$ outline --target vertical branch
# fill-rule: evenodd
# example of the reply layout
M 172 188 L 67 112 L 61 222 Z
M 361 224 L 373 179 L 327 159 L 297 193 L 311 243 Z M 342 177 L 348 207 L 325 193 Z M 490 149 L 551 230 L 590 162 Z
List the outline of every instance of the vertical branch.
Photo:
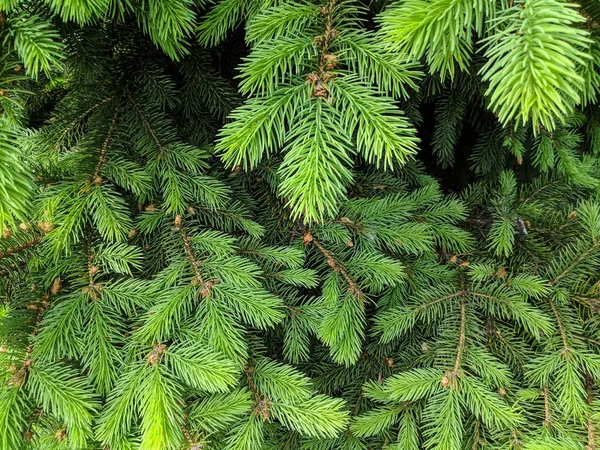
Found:
M 184 229 L 182 216 L 177 215 L 175 219 L 175 226 L 178 228 L 183 241 L 184 250 L 189 261 L 193 268 L 195 275 L 195 279 L 196 283 L 204 283 L 202 275 L 200 269 L 200 265 L 203 263 L 197 259 L 194 252 L 191 239 Z
M 100 177 L 101 170 L 103 166 L 106 162 L 107 156 L 107 150 L 110 142 L 113 136 L 117 121 L 118 111 L 115 111 L 114 115 L 109 128 L 108 132 L 102 145 L 100 151 L 99 159 L 92 179 L 94 183 L 99 185 L 102 181 Z
M 549 392 L 547 387 L 544 387 L 544 388 L 541 394 L 543 396 L 544 402 L 544 427 L 550 430 L 551 426 L 551 414 L 549 402 Z
M 42 319 L 46 311 L 50 305 L 50 295 L 57 295 L 60 291 L 62 286 L 60 278 L 56 277 L 54 280 L 49 293 L 44 294 L 37 302 L 34 302 L 27 306 L 27 309 L 33 310 L 37 310 L 33 330 L 31 334 L 31 340 L 21 361 L 21 366 L 18 368 L 12 365 L 10 370 L 15 373 L 10 378 L 8 383 L 18 387 L 22 386 L 26 379 L 33 361 L 30 357 L 34 347 L 34 338 L 39 334 Z
M 337 56 L 329 52 L 332 41 L 339 35 L 339 31 L 334 29 L 334 14 L 336 7 L 336 0 L 329 0 L 327 6 L 320 7 L 320 12 L 325 18 L 324 34 L 316 36 L 313 42 L 319 47 L 319 67 L 316 73 L 312 73 L 307 76 L 306 80 L 312 83 L 313 93 L 313 97 L 317 97 L 328 98 L 329 94 L 327 83 L 335 76 L 329 72 L 335 68 L 338 60 Z
M 466 304 L 464 295 L 461 300 L 461 317 L 459 342 L 457 352 L 457 354 L 453 370 L 454 374 L 458 374 L 464 349 L 466 337 Z
M 246 364 L 244 367 L 249 387 L 253 394 L 256 402 L 253 412 L 260 417 L 264 421 L 268 420 L 270 416 L 270 409 L 271 405 L 268 397 L 262 397 L 255 385 L 252 374 L 253 368 Z
M 587 427 L 588 443 L 585 450 L 596 450 L 595 429 L 595 425 L 594 421 L 592 417 L 588 417 L 587 422 Z M 591 409 L 594 400 L 593 393 L 593 381 L 589 376 L 586 380 L 587 402 Z
M 100 297 L 100 293 L 102 290 L 102 286 L 100 283 L 96 285 L 94 277 L 99 270 L 98 266 L 93 263 L 94 257 L 95 257 L 92 250 L 93 238 L 93 231 L 91 225 L 87 224 L 86 241 L 87 265 L 88 285 L 82 289 L 83 293 L 87 294 L 89 299 L 94 300 L 98 300 Z
M 563 353 L 567 353 L 568 352 L 570 348 L 569 348 L 567 339 L 565 331 L 563 326 L 562 321 L 559 315 L 556 307 L 552 299 L 548 298 L 548 300 L 554 315 L 556 319 L 559 330 L 563 344 Z
M 185 230 L 183 223 L 183 219 L 181 215 L 177 215 L 175 219 L 175 226 L 179 231 L 182 239 L 185 252 L 188 260 L 192 266 L 195 276 L 194 280 L 192 280 L 192 284 L 201 285 L 200 291 L 199 292 L 202 299 L 210 297 L 212 288 L 216 285 L 220 284 L 222 280 L 204 280 L 200 268 L 203 262 L 196 257 L 192 244 L 192 240 Z
M 464 291 L 460 291 L 461 295 L 461 311 L 460 309 L 461 318 L 459 330 L 459 340 L 457 348 L 457 353 L 454 364 L 453 369 L 445 372 L 441 383 L 443 387 L 449 387 L 455 385 L 456 381 L 460 374 L 461 361 L 463 356 L 466 339 L 466 303 L 464 295 Z

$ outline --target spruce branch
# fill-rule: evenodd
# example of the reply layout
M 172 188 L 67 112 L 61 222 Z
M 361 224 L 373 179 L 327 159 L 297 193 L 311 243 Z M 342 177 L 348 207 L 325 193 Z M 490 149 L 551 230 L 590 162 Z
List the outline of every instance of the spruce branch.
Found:
M 107 150 L 113 136 L 115 129 L 117 123 L 118 111 L 115 111 L 114 115 L 111 122 L 106 136 L 100 150 L 97 164 L 93 175 L 92 180 L 95 184 L 99 184 L 100 177 L 102 169 L 107 160 Z
M 566 358 L 571 349 L 568 343 L 566 333 L 560 316 L 558 312 L 555 304 L 550 297 L 548 301 L 556 321 L 558 326 L 563 345 L 562 353 Z
M 586 450 L 596 450 L 596 435 L 595 422 L 592 417 L 587 417 L 587 437 L 588 441 L 587 443 Z M 589 407 L 592 408 L 593 406 L 594 398 L 593 381 L 590 377 L 586 377 L 586 382 L 587 402 Z
M 25 242 L 4 250 L 4 251 L 0 252 L 0 259 L 6 258 L 11 255 L 21 252 L 29 248 L 36 246 L 41 241 L 42 237 L 36 237 L 38 238 L 33 238 Z
M 70 122 L 63 130 L 58 137 L 55 142 L 55 150 L 59 152 L 61 143 L 71 131 L 96 109 L 100 107 L 106 103 L 110 102 L 114 99 L 112 97 L 108 97 L 96 103 L 91 106 L 81 114 Z
M 363 299 L 363 294 L 359 286 L 350 276 L 342 264 L 337 261 L 332 253 L 325 248 L 312 234 L 310 231 L 306 231 L 302 238 L 304 245 L 307 245 L 313 243 L 323 255 L 326 259 L 327 264 L 335 271 L 340 273 L 343 277 L 348 285 L 348 292 L 358 299 Z
M 200 268 L 202 261 L 197 260 L 192 246 L 192 239 L 188 235 L 183 225 L 183 219 L 181 215 L 177 215 L 175 219 L 175 225 L 179 230 L 183 243 L 185 252 L 188 259 L 193 268 L 196 277 L 194 282 L 201 284 L 203 290 L 202 297 L 209 296 L 210 294 L 209 287 L 204 287 L 204 282 Z

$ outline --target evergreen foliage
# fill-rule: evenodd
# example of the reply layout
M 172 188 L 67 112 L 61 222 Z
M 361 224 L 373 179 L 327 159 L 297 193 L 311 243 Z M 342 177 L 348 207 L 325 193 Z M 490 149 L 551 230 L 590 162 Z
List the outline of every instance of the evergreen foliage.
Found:
M 596 450 L 600 423 L 600 220 L 599 179 L 600 7 L 590 0 L 577 5 L 561 0 L 476 1 L 452 0 L 222 0 L 218 1 L 0 0 L 0 450 L 367 450 L 371 449 L 434 450 Z

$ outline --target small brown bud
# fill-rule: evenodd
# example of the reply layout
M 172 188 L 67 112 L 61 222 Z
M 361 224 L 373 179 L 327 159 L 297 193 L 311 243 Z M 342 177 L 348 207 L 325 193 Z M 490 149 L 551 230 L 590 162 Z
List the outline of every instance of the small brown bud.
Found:
M 390 357 L 389 356 L 386 360 L 386 362 L 388 366 L 388 367 L 392 367 L 394 364 L 394 362 L 392 358 Z
M 101 185 L 103 181 L 102 177 L 98 176 L 94 178 L 94 183 L 95 185 L 99 186 Z
M 500 396 L 504 397 L 506 395 L 506 391 L 503 387 L 499 388 L 498 392 Z
M 179 228 L 182 226 L 183 220 L 181 215 L 176 215 L 175 220 L 175 226 Z
M 89 269 L 89 274 L 92 275 L 96 274 L 99 270 L 100 270 L 98 266 L 94 265 L 91 265 Z
M 508 273 L 504 267 L 502 267 L 497 271 L 496 276 L 501 279 L 506 279 L 508 275 Z
M 305 246 L 312 242 L 313 241 L 313 237 L 311 233 L 309 232 L 307 232 L 303 237 L 303 242 Z
M 29 226 L 23 223 L 21 223 L 20 225 L 19 223 L 19 228 L 26 232 L 29 231 Z
M 353 247 L 354 245 L 355 244 L 351 241 L 353 240 L 348 240 L 346 244 L 349 247 Z
M 336 65 L 338 61 L 338 59 L 336 55 L 332 54 L 324 54 L 322 57 L 322 61 L 324 65 L 324 69 L 327 71 L 332 70 Z
M 55 227 L 51 223 L 46 221 L 47 222 L 42 222 L 38 224 L 39 227 L 45 235 L 51 232 Z
M 2 236 L 3 238 L 7 238 L 13 235 L 11 230 L 7 228 L 3 228 L 2 232 Z
M 329 92 L 326 85 L 321 80 L 317 80 L 313 87 L 313 94 L 312 92 L 313 97 L 318 98 L 327 98 L 329 94 Z
M 462 268 L 465 268 L 469 266 L 471 264 L 467 261 L 462 262 L 459 266 Z
M 573 210 L 575 211 L 570 212 L 568 215 L 568 217 L 569 219 L 577 217 L 577 211 Z
M 144 209 L 148 212 L 156 212 L 157 210 L 156 205 L 152 204 L 148 204 Z
M 14 69 L 15 72 L 22 72 L 23 70 L 23 66 L 21 65 L 17 65 Z
M 222 282 L 219 280 L 215 280 L 213 281 L 208 281 L 203 283 L 201 288 L 200 291 L 200 295 L 202 299 L 209 297 L 210 297 L 211 293 L 211 289 L 216 285 L 220 284 Z M 198 282 L 200 281 L 199 279 Z
M 442 379 L 441 381 L 441 385 L 445 388 L 449 387 L 450 385 L 450 381 L 449 377 L 445 375 Z
M 8 95 L 8 91 L 4 90 L 0 90 L 0 96 L 6 96 Z
M 55 439 L 59 442 L 61 442 L 66 439 L 67 435 L 66 430 L 67 429 L 63 428 L 59 430 L 58 430 L 55 435 Z
M 311 73 L 306 76 L 305 80 L 309 82 L 314 83 L 319 80 L 319 76 L 317 74 Z
M 155 344 L 152 350 L 146 357 L 147 360 L 149 364 L 154 365 L 161 361 L 162 356 L 166 350 L 168 346 L 161 344 Z
M 192 206 L 189 206 L 187 209 L 188 214 L 193 215 L 195 215 L 196 211 L 195 210 Z
M 458 257 L 456 255 L 452 255 L 449 260 L 449 262 L 454 263 L 452 264 L 456 264 L 458 261 Z
M 135 237 L 138 233 L 138 231 L 136 227 L 133 227 L 128 234 L 128 238 L 131 239 Z
M 517 163 L 518 165 L 522 165 L 523 163 L 523 159 L 522 157 L 518 157 L 517 159 Z
M 60 292 L 62 285 L 60 277 L 56 277 L 53 282 L 51 287 L 50 291 L 52 295 L 56 295 Z
M 256 405 L 254 409 L 254 413 L 260 417 L 263 421 L 263 422 L 268 420 L 270 416 L 270 410 L 271 406 L 270 401 L 268 397 L 265 398 L 260 400 Z

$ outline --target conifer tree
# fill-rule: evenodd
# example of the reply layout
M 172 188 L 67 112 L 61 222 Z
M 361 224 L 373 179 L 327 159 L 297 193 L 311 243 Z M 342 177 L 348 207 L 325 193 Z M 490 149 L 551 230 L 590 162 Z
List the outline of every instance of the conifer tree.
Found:
M 476 1 L 452 0 L 197 0 L 0 0 L 0 450 L 275 450 L 422 450 L 595 450 L 600 444 L 600 317 L 600 203 L 598 199 L 600 124 L 598 109 L 600 8 L 591 0 L 578 5 L 561 0 Z

